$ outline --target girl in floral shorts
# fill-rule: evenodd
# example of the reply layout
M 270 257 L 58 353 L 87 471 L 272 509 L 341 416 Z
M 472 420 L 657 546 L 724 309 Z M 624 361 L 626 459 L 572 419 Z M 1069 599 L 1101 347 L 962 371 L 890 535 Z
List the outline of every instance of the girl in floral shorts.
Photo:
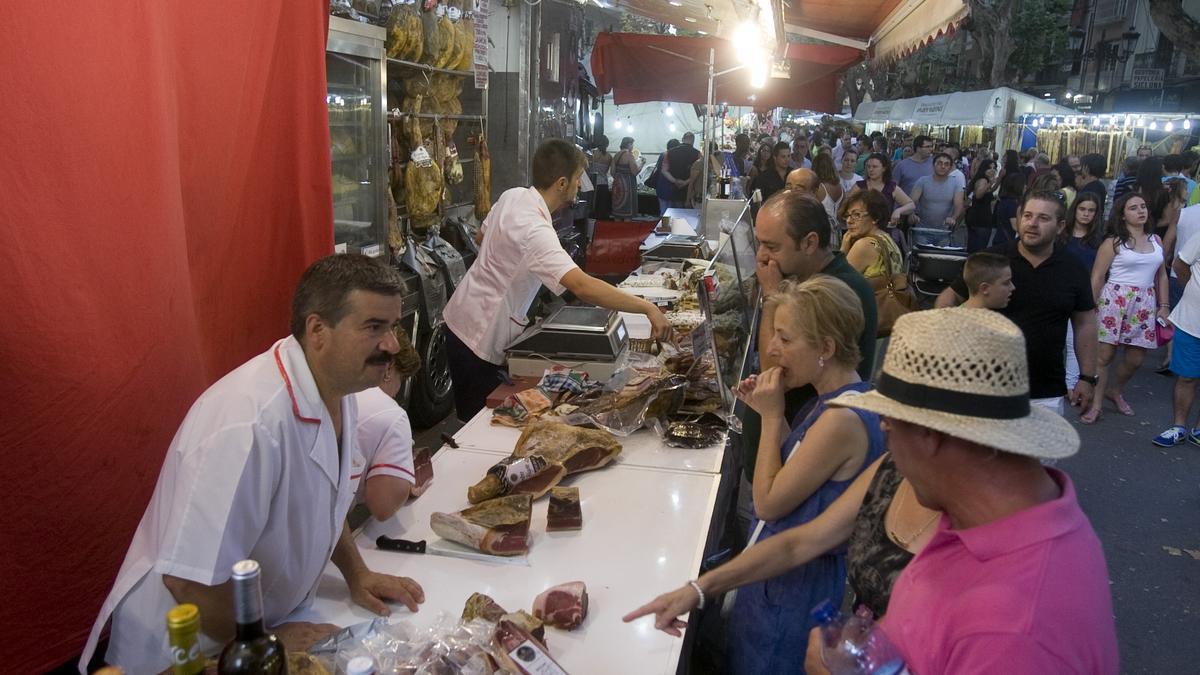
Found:
M 1098 307 L 1098 381 L 1091 407 L 1080 419 L 1089 425 L 1098 419 L 1104 397 L 1110 400 L 1123 415 L 1134 415 L 1133 411 L 1122 395 L 1124 387 L 1143 362 L 1146 350 L 1157 347 L 1157 319 L 1165 321 L 1169 312 L 1166 270 L 1162 244 L 1148 223 L 1149 213 L 1145 199 L 1135 192 L 1118 199 L 1112 209 L 1108 236 L 1098 250 L 1092 273 L 1092 284 Z M 1125 346 L 1125 357 L 1117 368 L 1115 381 L 1108 378 L 1108 366 L 1113 360 L 1119 346 Z

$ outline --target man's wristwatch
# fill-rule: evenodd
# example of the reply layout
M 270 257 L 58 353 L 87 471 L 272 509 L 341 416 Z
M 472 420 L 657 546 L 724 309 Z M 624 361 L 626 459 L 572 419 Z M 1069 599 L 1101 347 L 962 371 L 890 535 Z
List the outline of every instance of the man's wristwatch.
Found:
M 1094 386 L 1098 383 L 1098 377 L 1093 375 L 1092 376 L 1080 374 L 1078 379 L 1091 385 Z

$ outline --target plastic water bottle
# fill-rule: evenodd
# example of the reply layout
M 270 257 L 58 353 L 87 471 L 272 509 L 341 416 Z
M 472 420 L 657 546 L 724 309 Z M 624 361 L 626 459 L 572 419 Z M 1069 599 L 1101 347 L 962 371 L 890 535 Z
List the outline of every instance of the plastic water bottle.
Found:
M 822 661 L 833 675 L 898 675 L 907 672 L 901 655 L 875 623 L 871 612 L 864 607 L 853 615 L 846 618 L 828 599 L 823 601 L 812 610 L 811 614 L 818 624 L 822 639 Z

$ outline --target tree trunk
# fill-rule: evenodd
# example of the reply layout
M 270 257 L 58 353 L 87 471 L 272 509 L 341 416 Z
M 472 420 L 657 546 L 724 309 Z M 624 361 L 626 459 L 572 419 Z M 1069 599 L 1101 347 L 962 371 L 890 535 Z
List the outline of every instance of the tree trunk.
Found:
M 984 57 L 990 60 L 987 66 L 980 64 L 981 75 L 988 87 L 999 87 L 1007 82 L 1006 76 L 1009 58 L 1014 49 L 1010 33 L 1016 0 L 968 0 L 970 15 L 967 29 L 980 44 Z
M 852 114 L 857 110 L 863 99 L 866 88 L 866 81 L 868 78 L 864 64 L 858 64 L 845 71 L 842 82 L 842 85 L 847 97 L 850 109 Z M 863 85 L 861 88 L 858 84 L 859 79 L 863 79 Z
M 1200 21 L 1183 10 L 1182 0 L 1147 0 L 1148 9 L 1154 23 L 1167 38 L 1171 40 L 1174 47 L 1187 55 L 1190 65 L 1200 64 Z

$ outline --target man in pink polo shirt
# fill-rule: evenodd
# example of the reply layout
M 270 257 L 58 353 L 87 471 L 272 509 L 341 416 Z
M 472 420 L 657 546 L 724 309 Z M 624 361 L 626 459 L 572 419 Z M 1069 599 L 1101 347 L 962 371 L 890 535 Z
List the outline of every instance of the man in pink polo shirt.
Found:
M 1118 656 L 1108 577 L 1100 542 L 1078 504 L 1070 478 L 1040 462 L 1074 455 L 1080 443 L 1077 433 L 1062 417 L 1030 403 L 1024 337 L 1014 323 L 989 310 L 959 308 L 910 313 L 897 321 L 876 392 L 842 395 L 830 403 L 872 411 L 883 416 L 893 459 L 923 506 L 945 512 L 932 539 L 903 571 L 894 586 L 882 630 L 899 649 L 910 671 L 922 675 L 945 673 L 1118 673 Z

